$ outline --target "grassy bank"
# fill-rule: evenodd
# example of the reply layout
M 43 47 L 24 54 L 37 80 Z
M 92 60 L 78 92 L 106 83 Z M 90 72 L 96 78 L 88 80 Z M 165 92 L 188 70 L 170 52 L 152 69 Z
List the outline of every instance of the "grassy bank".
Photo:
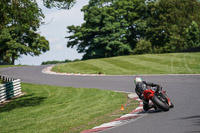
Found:
M 51 133 L 60 133 L 62 132 L 73 133 L 81 131 L 85 129 L 89 129 L 102 123 L 110 121 L 114 119 L 127 112 L 129 112 L 133 109 L 138 106 L 138 102 L 131 100 L 131 101 L 127 99 L 127 94 L 124 94 L 110 91 L 95 89 L 78 88 L 64 87 L 60 87 L 43 85 L 23 84 L 22 83 L 23 92 L 27 93 L 26 95 L 20 98 L 16 99 L 3 107 L 0 107 L 0 132 L 7 133 L 28 133 L 33 132 L 42 133 L 46 132 Z M 121 104 L 124 104 L 127 103 L 127 108 L 125 108 L 126 112 L 120 111 Z
M 150 54 L 138 55 L 124 56 L 109 58 L 95 59 L 89 60 L 70 63 L 58 65 L 53 68 L 52 70 L 57 72 L 72 73 L 95 73 L 93 74 L 101 73 L 109 75 L 121 75 L 142 74 L 199 74 L 200 72 L 200 54 L 199 52 L 197 53 L 180 53 L 158 54 Z

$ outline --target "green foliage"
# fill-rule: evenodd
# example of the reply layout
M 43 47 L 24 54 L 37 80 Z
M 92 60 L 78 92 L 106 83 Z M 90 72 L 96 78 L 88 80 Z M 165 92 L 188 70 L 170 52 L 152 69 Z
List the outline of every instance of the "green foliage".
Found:
M 68 32 L 73 34 L 67 37 L 69 40 L 66 47 L 76 47 L 79 53 L 84 53 L 83 59 L 98 58 L 105 57 L 109 57 L 123 55 L 128 55 L 134 53 L 146 53 L 150 51 L 153 53 L 178 52 L 198 45 L 200 18 L 199 11 L 200 13 L 200 2 L 196 0 L 147 0 L 149 1 L 143 0 L 90 0 L 89 4 L 83 7 L 82 10 L 84 13 L 84 18 L 85 22 L 80 26 L 75 26 L 73 25 L 68 27 Z M 137 42 L 143 38 L 145 38 L 148 43 L 141 41 Z M 193 24 L 191 25 L 192 21 L 196 22 L 196 26 Z M 146 49 L 142 49 L 143 46 Z
M 183 49 L 188 48 L 187 44 L 188 38 L 185 31 L 190 26 L 192 21 L 195 21 L 199 26 L 200 24 L 200 16 L 198 15 L 200 11 L 200 3 L 196 0 L 189 0 L 191 1 L 185 0 L 159 0 L 157 1 L 152 3 L 148 5 L 148 18 L 146 19 L 147 23 L 146 38 L 151 41 L 152 45 L 153 48 L 155 52 L 175 52 L 185 50 Z
M 137 0 L 133 1 L 125 0 L 121 1 L 103 0 L 96 1 L 94 0 L 90 0 L 89 4 L 83 7 L 82 10 L 84 13 L 84 18 L 85 22 L 80 26 L 68 26 L 69 33 L 73 33 L 72 35 L 67 37 L 69 40 L 67 46 L 72 48 L 76 46 L 78 53 L 85 53 L 83 59 L 97 58 L 108 57 L 123 55 L 127 55 L 132 53 L 132 49 L 136 43 L 136 35 L 135 33 L 138 27 L 134 27 L 134 22 L 139 16 L 135 10 L 141 10 L 144 6 L 144 0 Z
M 73 60 L 69 60 L 67 59 L 63 61 L 54 60 L 52 61 L 48 61 L 42 62 L 41 66 L 42 65 L 51 64 L 55 64 L 66 63 L 78 61 L 80 59 L 76 59 L 72 61 Z
M 59 64 L 63 63 L 76 62 L 81 60 L 79 59 L 69 60 L 67 59 L 63 61 L 54 60 L 52 61 L 46 61 L 41 63 L 41 65 L 54 64 Z
M 76 0 L 43 0 L 44 6 L 48 7 L 46 8 L 51 8 L 55 7 L 59 9 L 70 9 L 76 2 Z
M 191 24 L 186 30 L 186 41 L 187 39 L 186 43 L 187 41 L 186 48 L 192 48 L 199 47 L 200 45 L 200 28 L 196 22 L 194 21 L 193 20 Z
M 5 62 L 9 63 L 14 64 L 15 59 L 17 59 L 20 55 L 25 54 L 25 55 L 29 54 L 33 56 L 35 55 L 37 56 L 41 54 L 43 52 L 45 52 L 49 50 L 49 43 L 44 37 L 37 33 L 37 29 L 38 29 L 44 16 L 41 10 L 38 6 L 36 2 L 31 0 L 14 0 L 10 1 L 6 0 L 2 0 L 1 2 L 0 0 L 0 6 L 4 7 L 2 8 L 4 9 L 0 10 L 0 14 L 3 18 L 5 18 L 0 21 L 0 30 L 1 28 L 0 35 L 0 60 L 2 60 Z
M 49 50 L 49 43 L 44 37 L 37 33 L 37 31 L 39 27 L 42 23 L 42 19 L 44 18 L 44 14 L 43 14 L 41 9 L 39 8 L 37 3 L 36 0 L 1 0 L 0 3 L 0 60 L 9 64 L 14 64 L 14 62 L 20 55 L 25 54 L 25 55 L 29 54 L 33 56 L 37 56 L 41 54 L 43 52 L 45 52 Z M 60 9 L 67 9 L 71 8 L 74 4 L 76 0 L 43 0 L 44 5 L 48 8 L 51 8 L 56 7 Z
M 135 48 L 134 51 L 135 54 L 145 54 L 152 53 L 152 45 L 150 41 L 146 41 L 145 39 L 142 39 L 137 42 L 139 43 L 137 43 Z

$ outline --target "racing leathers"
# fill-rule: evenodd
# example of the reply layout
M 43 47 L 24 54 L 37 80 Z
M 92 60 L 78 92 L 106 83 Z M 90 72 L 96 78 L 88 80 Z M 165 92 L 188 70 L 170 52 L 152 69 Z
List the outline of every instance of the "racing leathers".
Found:
M 144 98 L 143 93 L 144 90 L 151 89 L 155 91 L 156 92 L 161 91 L 162 89 L 162 87 L 160 85 L 144 81 L 137 83 L 136 86 L 135 91 L 138 96 L 143 102 L 143 108 L 146 112 L 147 111 L 151 108 L 157 108 L 152 105 L 149 105 L 149 100 Z

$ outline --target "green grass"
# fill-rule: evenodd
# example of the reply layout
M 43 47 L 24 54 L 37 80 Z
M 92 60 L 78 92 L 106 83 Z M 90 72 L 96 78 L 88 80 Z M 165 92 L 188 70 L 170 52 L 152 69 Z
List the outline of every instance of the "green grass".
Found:
M 11 67 L 16 67 L 25 66 L 27 65 L 0 65 L 0 68 Z
M 137 101 L 128 99 L 126 94 L 111 91 L 95 89 L 78 88 L 64 87 L 60 87 L 43 85 L 39 85 L 27 84 L 23 83 L 22 85 L 23 91 L 27 93 L 22 97 L 14 100 L 10 103 L 6 104 L 4 107 L 0 107 L 0 133 L 33 133 L 31 132 L 40 133 L 60 133 L 64 132 L 71 133 L 76 133 L 86 129 L 89 129 L 102 123 L 107 122 L 113 120 L 123 114 L 129 112 L 139 105 Z M 125 112 L 120 111 L 121 104 L 125 104 Z
M 140 55 L 122 56 L 109 58 L 95 59 L 94 59 L 83 61 L 68 63 L 55 66 L 52 70 L 57 72 L 66 73 L 76 73 L 95 74 L 102 73 L 108 75 L 121 75 L 142 74 L 199 74 L 200 72 L 200 53 L 198 52 L 196 53 L 180 53 L 158 54 L 148 54 Z

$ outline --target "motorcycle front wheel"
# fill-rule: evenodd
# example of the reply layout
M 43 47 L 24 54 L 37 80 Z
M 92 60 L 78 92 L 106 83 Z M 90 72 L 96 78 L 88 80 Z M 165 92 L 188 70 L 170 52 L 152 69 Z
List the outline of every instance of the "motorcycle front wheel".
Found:
M 169 111 L 170 108 L 168 104 L 160 99 L 159 100 L 158 96 L 154 95 L 152 99 L 152 102 L 159 108 L 164 111 Z
M 174 104 L 172 103 L 171 102 L 170 108 L 174 108 Z

